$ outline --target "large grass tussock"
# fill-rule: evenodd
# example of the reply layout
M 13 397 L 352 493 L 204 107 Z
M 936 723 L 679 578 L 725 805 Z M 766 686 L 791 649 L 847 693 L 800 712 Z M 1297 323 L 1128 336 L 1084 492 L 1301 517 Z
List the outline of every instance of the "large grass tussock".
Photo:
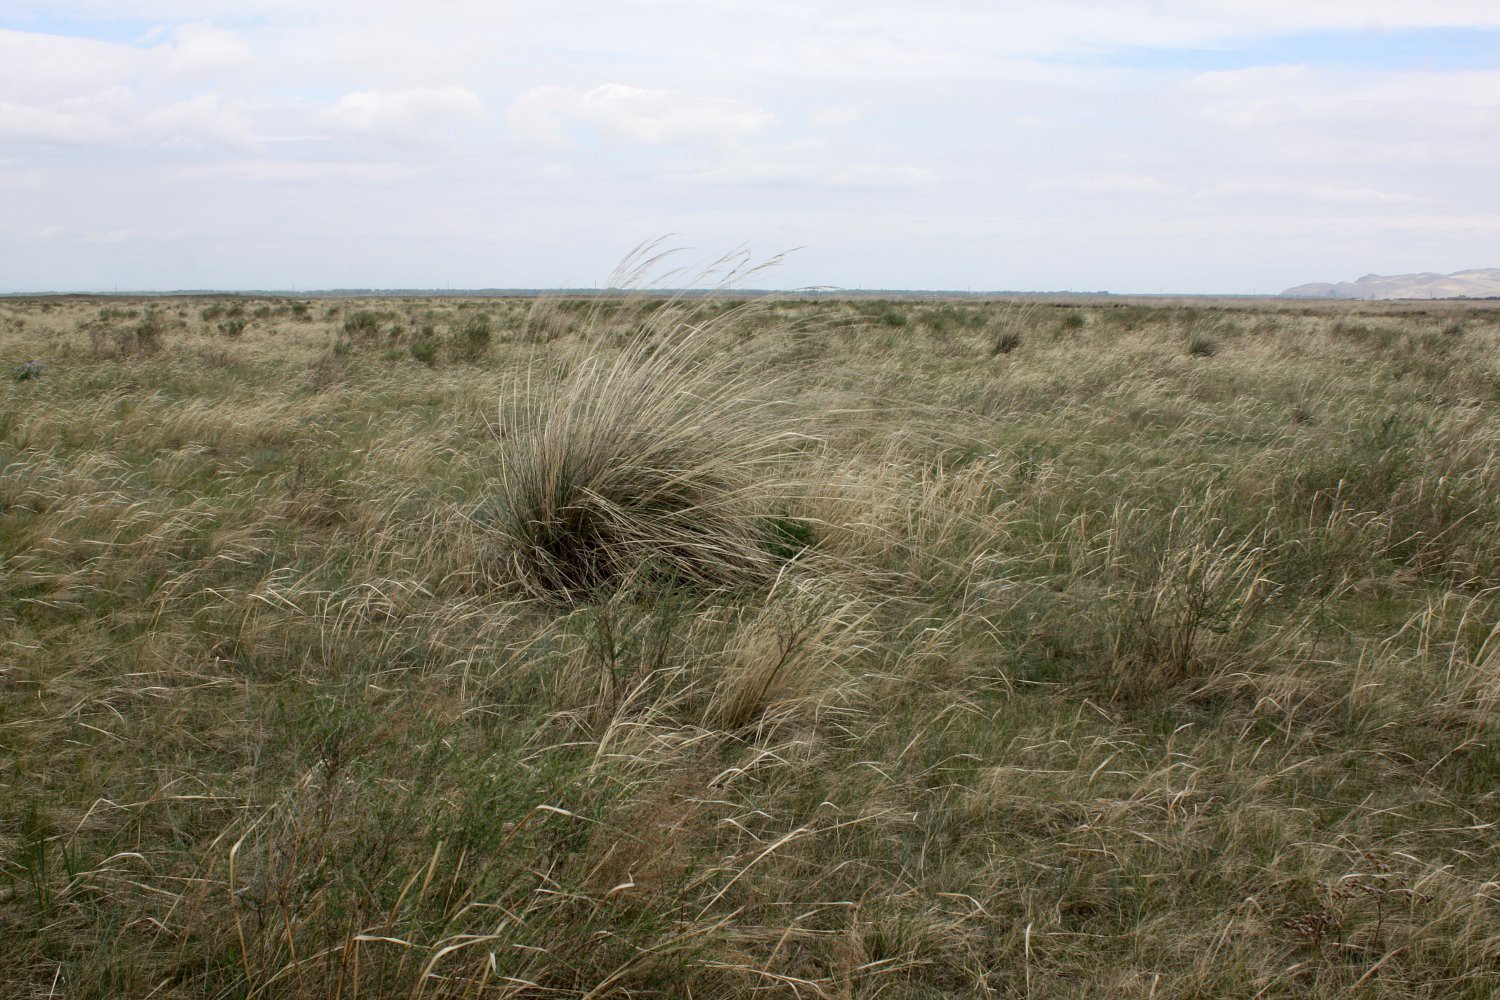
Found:
M 659 320 L 639 329 L 623 350 L 605 353 L 596 339 L 585 339 L 574 351 L 551 361 L 516 387 L 495 428 L 500 444 L 498 529 L 502 537 L 502 562 L 509 577 L 533 594 L 572 602 L 597 589 L 653 576 L 706 589 L 765 583 L 774 575 L 772 517 L 787 492 L 787 452 L 795 438 L 786 422 L 773 415 L 768 380 L 714 342 L 712 327 Z

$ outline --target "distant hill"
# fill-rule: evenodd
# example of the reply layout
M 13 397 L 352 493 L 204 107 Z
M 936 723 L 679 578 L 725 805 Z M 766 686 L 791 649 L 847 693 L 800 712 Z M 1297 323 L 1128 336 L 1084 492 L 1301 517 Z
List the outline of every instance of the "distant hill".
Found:
M 1460 271 L 1449 274 L 1424 273 L 1387 276 L 1368 274 L 1352 282 L 1302 284 L 1282 292 L 1282 296 L 1304 298 L 1364 299 L 1429 299 L 1467 297 L 1472 298 L 1500 297 L 1500 268 L 1484 268 Z

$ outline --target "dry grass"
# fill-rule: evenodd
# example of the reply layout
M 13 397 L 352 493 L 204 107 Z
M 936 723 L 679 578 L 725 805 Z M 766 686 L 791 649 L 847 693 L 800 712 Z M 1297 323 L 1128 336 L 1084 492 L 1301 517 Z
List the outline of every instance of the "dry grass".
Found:
M 42 362 L 0 388 L 0 997 L 49 997 L 1337 997 L 1489 1000 L 1500 977 L 1500 315 L 1493 306 L 1130 302 L 720 301 L 0 300 L 0 371 Z M 1184 349 L 1195 331 L 1211 331 L 1212 354 Z
M 605 354 L 597 337 L 582 339 L 507 390 L 495 431 L 500 475 L 493 524 L 510 578 L 530 592 L 575 602 L 602 588 L 645 577 L 700 588 L 768 583 L 777 570 L 771 547 L 774 511 L 785 506 L 791 487 L 785 470 L 798 438 L 788 420 L 774 414 L 776 386 L 753 361 L 730 350 L 713 325 L 669 314 L 632 332 L 622 350 Z

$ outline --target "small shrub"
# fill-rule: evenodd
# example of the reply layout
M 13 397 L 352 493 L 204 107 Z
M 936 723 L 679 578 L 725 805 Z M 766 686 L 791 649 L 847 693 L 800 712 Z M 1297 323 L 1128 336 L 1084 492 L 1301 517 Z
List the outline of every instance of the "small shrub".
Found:
M 231 339 L 237 339 L 244 333 L 249 324 L 249 320 L 243 317 L 228 319 L 219 325 L 219 330 L 224 337 Z
M 361 310 L 353 313 L 346 317 L 343 326 L 343 333 L 350 341 L 375 341 L 379 336 L 381 323 L 383 319 L 382 314 L 373 311 Z
M 167 322 L 159 312 L 151 310 L 133 325 L 112 332 L 113 352 L 116 357 L 125 358 L 135 356 L 153 356 L 162 351 Z M 90 328 L 90 336 L 94 343 L 96 352 L 100 351 L 101 333 L 107 330 L 106 310 L 94 327 Z
M 435 365 L 437 357 L 438 341 L 433 327 L 429 325 L 421 328 L 413 338 L 409 346 L 409 352 L 412 358 L 421 363 L 430 366 Z
M 1072 311 L 1064 315 L 1060 325 L 1064 330 L 1073 331 L 1077 331 L 1083 329 L 1087 323 L 1085 317 L 1082 312 Z
M 1280 921 L 1282 927 L 1312 947 L 1321 963 L 1347 963 L 1358 959 L 1371 960 L 1387 952 L 1387 939 L 1394 934 L 1410 934 L 1410 918 L 1416 909 L 1434 903 L 1434 895 L 1412 887 L 1410 876 L 1395 869 L 1394 863 L 1403 859 L 1362 850 L 1357 870 L 1333 879 L 1321 880 L 1313 886 L 1315 905 L 1309 910 Z
M 456 360 L 468 362 L 476 361 L 486 353 L 492 340 L 492 328 L 490 319 L 487 314 L 480 313 L 467 318 L 463 324 L 454 330 L 450 342 L 450 351 Z
M 40 378 L 45 368 L 41 361 L 31 360 L 16 365 L 13 370 L 13 377 L 17 382 L 35 380 Z

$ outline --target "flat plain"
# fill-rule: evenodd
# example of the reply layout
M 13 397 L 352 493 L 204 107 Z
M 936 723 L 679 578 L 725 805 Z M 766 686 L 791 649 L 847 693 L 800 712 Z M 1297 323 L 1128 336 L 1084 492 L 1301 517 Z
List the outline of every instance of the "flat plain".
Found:
M 1500 986 L 1500 303 L 764 298 L 662 299 L 0 298 L 0 997 L 52 997 L 1345 997 L 1490 999 Z

